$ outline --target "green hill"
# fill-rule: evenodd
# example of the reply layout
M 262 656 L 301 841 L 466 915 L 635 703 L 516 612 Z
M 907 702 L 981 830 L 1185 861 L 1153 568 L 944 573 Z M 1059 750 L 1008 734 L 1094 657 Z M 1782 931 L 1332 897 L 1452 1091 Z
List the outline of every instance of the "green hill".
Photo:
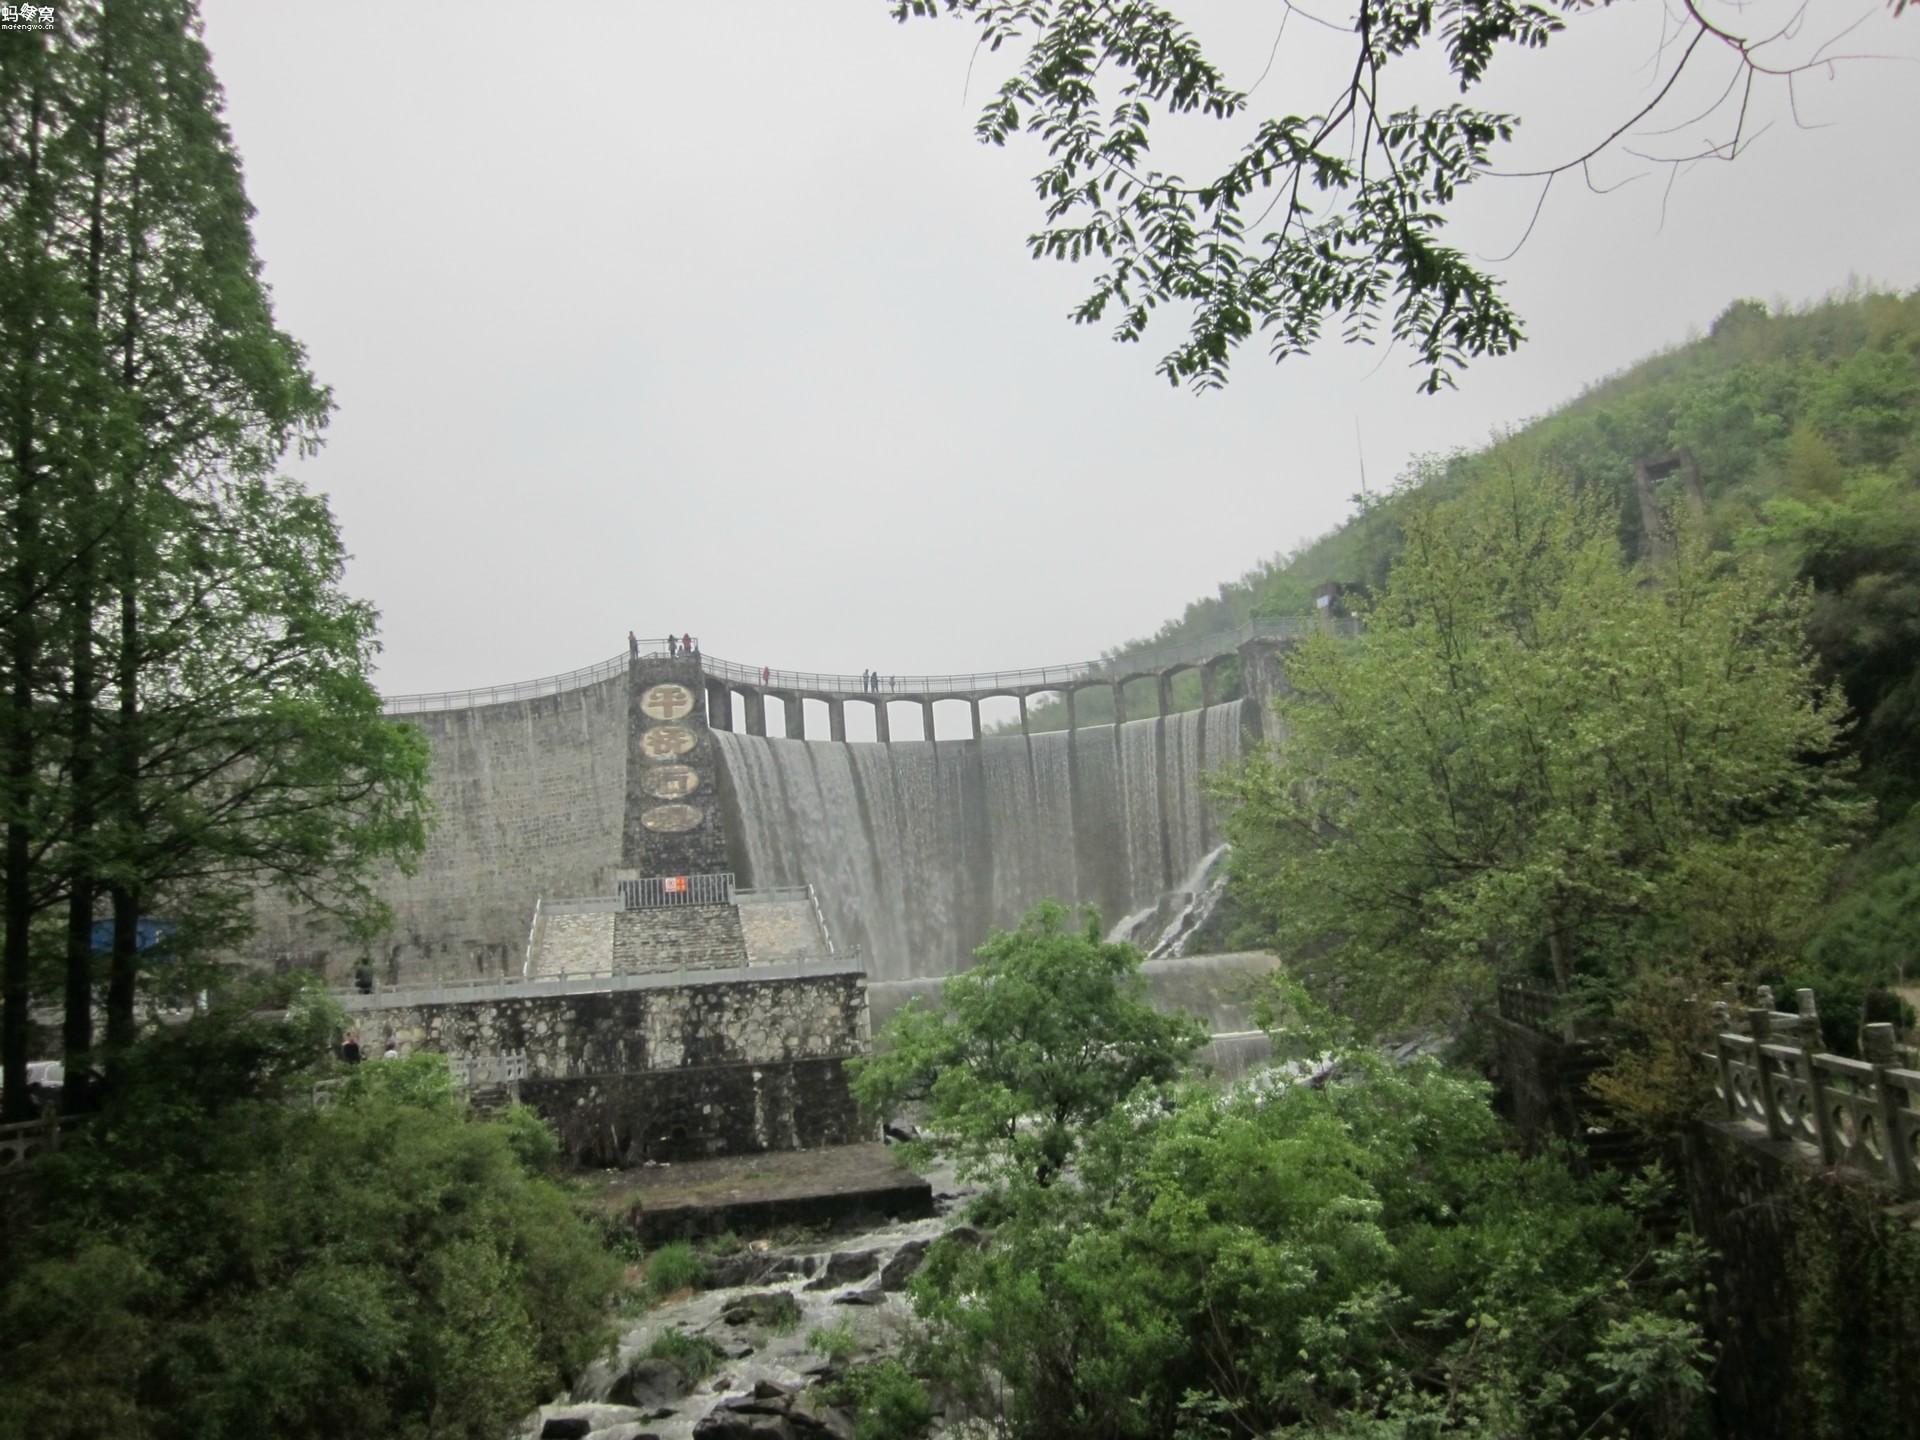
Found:
M 1749 300 L 1730 305 L 1705 336 L 1639 363 L 1482 450 L 1416 460 L 1393 490 L 1336 530 L 1219 588 L 1150 638 L 1112 651 L 1115 660 L 1149 645 L 1228 631 L 1257 616 L 1311 613 L 1315 587 L 1333 580 L 1363 592 L 1383 577 L 1401 542 L 1398 519 L 1414 500 L 1461 492 L 1494 471 L 1554 469 L 1610 497 L 1618 511 L 1621 545 L 1632 556 L 1647 551 L 1636 467 L 1655 460 L 1654 496 L 1662 505 L 1687 496 L 1689 472 L 1716 543 L 1767 552 L 1785 580 L 1808 583 L 1817 597 L 1809 639 L 1855 713 L 1849 740 L 1863 786 L 1879 801 L 1878 836 L 1854 861 L 1842 892 L 1808 943 L 1809 963 L 1830 987 L 1845 977 L 1878 983 L 1920 973 L 1920 659 L 1920 292 L 1908 295 L 1860 292 L 1781 312 Z M 1034 719 L 1042 727 L 1065 724 L 1064 707 L 1041 707 Z M 1106 697 L 1091 691 L 1081 702 L 1082 724 L 1105 718 L 1092 712 Z

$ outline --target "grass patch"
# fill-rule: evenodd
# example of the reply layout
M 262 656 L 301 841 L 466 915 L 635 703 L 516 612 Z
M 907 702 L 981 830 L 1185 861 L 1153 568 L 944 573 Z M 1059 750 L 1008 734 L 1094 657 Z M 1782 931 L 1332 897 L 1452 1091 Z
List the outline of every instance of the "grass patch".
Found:
M 686 1241 L 677 1241 L 661 1247 L 647 1261 L 645 1284 L 648 1298 L 654 1300 L 682 1290 L 703 1288 L 708 1272 L 704 1259 Z
M 782 1336 L 789 1335 L 798 1329 L 803 1317 L 803 1309 L 797 1297 L 791 1294 L 782 1294 L 779 1299 L 770 1303 L 766 1320 L 766 1327 L 771 1334 Z
M 849 1319 L 843 1318 L 831 1327 L 816 1327 L 807 1334 L 806 1343 L 813 1350 L 835 1365 L 845 1365 L 860 1348 L 860 1342 Z
M 704 1335 L 690 1334 L 676 1326 L 669 1326 L 656 1336 L 645 1352 L 645 1358 L 667 1361 L 675 1365 L 693 1386 L 701 1383 L 715 1372 L 723 1357 L 718 1345 Z

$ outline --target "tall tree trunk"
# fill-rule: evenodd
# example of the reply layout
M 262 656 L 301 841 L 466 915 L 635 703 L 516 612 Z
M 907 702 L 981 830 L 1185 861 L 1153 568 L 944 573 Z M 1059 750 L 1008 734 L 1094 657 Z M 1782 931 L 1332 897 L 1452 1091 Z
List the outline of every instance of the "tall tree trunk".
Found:
M 75 561 L 71 600 L 74 633 L 71 659 L 70 776 L 73 793 L 71 869 L 66 944 L 64 1047 L 68 1072 L 85 1073 L 93 1041 L 93 932 L 98 858 L 93 849 L 97 819 L 95 736 L 96 660 L 94 618 L 96 599 L 96 566 L 90 535 L 85 535 Z M 90 182 L 87 272 L 90 322 L 95 340 L 103 338 L 105 283 L 105 204 L 109 162 L 108 123 L 112 102 L 112 26 L 102 31 Z M 82 477 L 92 499 L 96 492 L 97 466 Z M 83 506 L 82 518 L 93 524 L 92 506 Z
M 113 794 L 128 845 L 133 844 L 132 828 L 138 825 L 141 800 L 139 722 L 140 631 L 133 547 L 130 538 L 122 547 L 120 584 L 120 645 L 116 681 L 119 701 L 113 750 L 114 766 Z M 123 881 L 111 886 L 113 925 L 106 1021 L 108 1048 L 118 1050 L 132 1043 L 135 1036 L 135 996 L 138 971 L 137 924 L 142 893 Z M 128 523 L 132 523 L 132 507 L 128 506 Z
M 92 1043 L 93 932 L 95 889 L 90 842 L 94 825 L 94 653 L 92 623 L 93 565 L 83 556 L 77 564 L 76 600 L 83 597 L 87 604 L 76 616 L 72 658 L 69 775 L 73 792 L 72 843 L 67 924 L 63 1046 L 67 1071 L 78 1076 L 89 1066 Z
M 29 1036 L 31 926 L 34 916 L 32 872 L 36 793 L 40 781 L 34 685 L 40 666 L 38 615 L 42 546 L 35 378 L 40 359 L 41 314 L 25 317 L 26 336 L 19 352 L 10 447 L 17 491 L 12 520 L 15 557 L 10 597 L 13 607 L 6 655 L 11 672 L 5 767 L 7 815 L 4 851 L 4 934 L 0 941 L 0 997 L 4 997 L 4 1021 L 0 1026 L 0 1086 L 5 1089 L 0 1121 L 29 1118 L 26 1071 Z M 44 98 L 37 85 L 29 103 L 27 195 L 35 210 L 45 209 L 40 145 Z
M 132 887 L 116 884 L 110 887 L 113 916 L 113 930 L 107 1003 L 106 1036 L 109 1051 L 119 1052 L 132 1044 L 137 1034 L 135 1007 L 139 966 L 138 943 L 138 924 L 141 901 L 140 892 Z

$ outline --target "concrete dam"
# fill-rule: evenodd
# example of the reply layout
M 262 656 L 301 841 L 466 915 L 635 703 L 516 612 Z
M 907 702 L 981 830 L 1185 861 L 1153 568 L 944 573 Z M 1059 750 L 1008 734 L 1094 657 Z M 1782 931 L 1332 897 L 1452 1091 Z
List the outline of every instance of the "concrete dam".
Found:
M 884 693 L 872 677 L 749 669 L 668 642 L 632 641 L 629 653 L 566 675 L 479 691 L 388 698 L 389 715 L 420 726 L 430 740 L 435 823 L 416 875 L 391 874 L 378 888 L 395 915 L 390 933 L 364 947 L 319 918 L 263 895 L 252 955 L 278 967 L 309 969 L 343 984 L 365 960 L 385 987 L 519 977 L 531 965 L 543 910 L 583 932 L 612 923 L 555 909 L 612 905 L 622 886 L 702 875 L 765 894 L 810 888 L 822 929 L 879 983 L 953 973 L 993 927 L 1009 927 L 1041 897 L 1096 904 L 1110 924 L 1183 886 L 1220 837 L 1202 790 L 1203 774 L 1240 755 L 1281 683 L 1278 658 L 1308 621 L 1279 621 L 1115 661 L 978 675 L 888 677 Z M 894 738 L 920 710 L 922 735 L 931 736 L 933 706 L 958 701 L 972 707 L 972 736 L 956 740 Z M 979 703 L 996 696 L 1019 701 L 1018 733 L 983 734 Z M 1116 723 L 1078 726 L 1074 700 L 1092 687 L 1108 690 Z M 1031 733 L 1025 722 L 1032 698 L 1064 701 L 1069 729 Z M 871 704 L 877 741 L 846 741 L 845 706 Z M 1204 707 L 1174 709 L 1174 677 L 1198 671 Z M 828 718 L 830 735 L 807 734 L 808 705 Z M 768 735 L 769 700 L 778 702 L 784 735 Z

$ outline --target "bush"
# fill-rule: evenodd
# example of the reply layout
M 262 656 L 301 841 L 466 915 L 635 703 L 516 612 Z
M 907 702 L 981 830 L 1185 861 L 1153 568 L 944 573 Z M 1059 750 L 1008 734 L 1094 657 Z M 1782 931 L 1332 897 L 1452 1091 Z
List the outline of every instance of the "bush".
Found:
M 1195 1084 L 1162 1106 L 1122 1110 L 1092 1129 L 1081 1144 L 1077 1185 L 1010 1184 L 988 1246 L 936 1243 L 910 1288 L 929 1335 L 921 1367 L 988 1420 L 1027 1435 L 1100 1435 L 1119 1440 L 1186 1433 L 1308 1436 L 1682 1434 L 1713 1359 L 1693 1316 L 1700 1278 L 1697 1248 L 1684 1239 L 1665 1246 L 1605 1184 L 1575 1178 L 1556 1155 L 1529 1160 L 1510 1150 L 1482 1086 L 1425 1064 L 1393 1067 L 1358 1053 L 1345 1059 L 1339 1083 L 1245 1085 L 1226 1095 Z
M 854 1440 L 906 1440 L 923 1432 L 931 1423 L 933 1410 L 926 1388 L 896 1359 L 850 1368 L 830 1390 L 833 1403 L 854 1413 Z
M 680 1369 L 690 1385 L 697 1385 L 714 1373 L 723 1357 L 719 1347 L 707 1336 L 687 1333 L 678 1326 L 669 1326 L 656 1336 L 645 1352 L 647 1358 L 669 1361 Z
M 844 1365 L 860 1349 L 860 1342 L 849 1319 L 843 1318 L 831 1327 L 815 1327 L 807 1336 L 807 1345 L 833 1364 Z
M 268 1433 L 289 1440 L 338 1436 L 345 1416 L 370 1434 L 494 1438 L 601 1352 L 618 1269 L 557 1186 L 526 1168 L 512 1125 L 468 1120 L 439 1063 L 426 1057 L 365 1067 L 325 1110 L 304 1103 L 326 1044 L 304 1034 L 311 1016 L 292 1006 L 277 1025 L 248 1020 L 243 1002 L 145 1041 L 118 1065 L 104 1110 L 71 1144 L 34 1167 L 30 1216 L 0 1274 L 0 1437 L 71 1440 L 113 1432 L 142 1440 L 215 1440 Z
M 660 1248 L 648 1259 L 645 1279 L 647 1295 L 654 1300 L 683 1290 L 703 1288 L 708 1273 L 705 1261 L 688 1242 L 676 1241 Z

